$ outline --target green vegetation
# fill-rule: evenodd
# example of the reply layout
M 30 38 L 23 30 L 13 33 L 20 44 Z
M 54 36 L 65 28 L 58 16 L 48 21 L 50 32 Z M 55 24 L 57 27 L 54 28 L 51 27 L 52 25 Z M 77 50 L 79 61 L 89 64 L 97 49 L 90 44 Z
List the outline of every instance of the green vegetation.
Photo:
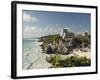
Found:
M 51 68 L 64 67 L 72 67 L 77 66 L 75 67 L 84 66 L 90 66 L 91 64 L 91 60 L 86 58 L 87 57 L 81 57 L 76 55 L 75 57 L 75 55 L 70 57 L 68 57 L 64 59 L 63 59 L 58 55 L 61 54 L 68 55 L 74 52 L 72 51 L 75 49 L 80 49 L 81 51 L 85 51 L 84 48 L 90 48 L 91 41 L 91 37 L 92 36 L 88 35 L 83 36 L 85 35 L 80 35 L 69 37 L 61 38 L 59 34 L 54 34 L 56 35 L 51 35 L 45 36 L 40 38 L 40 41 L 44 42 L 43 43 L 41 46 L 44 53 L 51 54 L 55 54 L 55 55 L 50 57 L 46 59 L 48 62 L 52 64 Z
M 89 47 L 90 45 L 90 37 L 88 36 L 75 36 L 77 37 L 73 37 L 71 43 L 71 47 L 74 48 Z
M 55 53 L 68 54 L 72 51 L 74 51 L 72 50 L 78 48 L 79 49 L 88 47 L 89 49 L 90 47 L 91 40 L 90 37 L 91 39 L 90 35 L 85 36 L 81 35 L 74 36 L 69 38 L 68 37 L 63 39 L 61 38 L 59 34 L 54 34 L 56 35 L 50 35 L 42 37 L 41 37 L 39 41 L 42 41 L 43 43 L 41 46 L 43 50 L 44 53 Z
M 60 56 L 57 55 L 53 56 L 52 56 L 48 59 L 46 60 L 54 66 L 52 67 L 60 67 L 60 63 L 61 59 Z
M 58 42 L 60 40 L 58 39 L 62 39 L 61 38 L 59 34 L 54 34 L 56 35 L 51 35 L 45 36 L 40 38 L 40 41 L 43 41 L 44 44 L 54 43 L 52 42 L 54 41 Z
M 52 56 L 48 59 L 46 60 L 53 65 L 51 66 L 52 68 L 63 67 L 72 67 L 77 66 L 75 67 L 86 66 L 90 66 L 91 64 L 91 63 L 90 59 L 88 59 L 85 57 L 80 57 L 76 55 L 76 56 L 67 57 L 66 59 L 61 59 L 60 56 L 56 55 L 53 56 Z

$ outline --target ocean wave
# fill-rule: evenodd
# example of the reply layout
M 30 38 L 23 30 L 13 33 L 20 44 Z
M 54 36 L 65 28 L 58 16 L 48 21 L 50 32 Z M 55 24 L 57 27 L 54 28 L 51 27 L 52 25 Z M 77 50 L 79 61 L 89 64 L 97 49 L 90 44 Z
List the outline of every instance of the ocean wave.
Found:
M 26 48 L 24 51 L 23 56 L 23 69 L 29 69 L 32 64 L 34 63 L 40 58 L 42 51 L 39 45 L 42 43 L 39 42 L 35 42 L 35 45 L 30 48 Z

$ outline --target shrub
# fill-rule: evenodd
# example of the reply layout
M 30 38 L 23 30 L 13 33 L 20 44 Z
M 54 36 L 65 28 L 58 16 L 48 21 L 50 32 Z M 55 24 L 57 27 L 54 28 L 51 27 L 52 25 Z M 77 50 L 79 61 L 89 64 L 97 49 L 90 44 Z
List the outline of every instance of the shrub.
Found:
M 76 55 L 76 56 L 67 57 L 66 59 L 61 59 L 60 56 L 56 55 L 51 57 L 50 58 L 48 62 L 52 64 L 53 66 L 51 67 L 72 67 L 77 66 L 75 67 L 84 66 L 90 66 L 91 64 L 91 60 L 86 58 L 87 57 L 80 57 Z
M 56 55 L 52 56 L 48 59 L 48 62 L 52 64 L 54 68 L 55 67 L 59 67 L 60 66 L 60 62 L 61 60 L 60 56 Z
M 56 35 L 51 35 L 45 36 L 40 38 L 40 41 L 42 41 L 46 44 L 53 43 L 53 41 L 59 42 L 58 41 L 60 40 L 58 39 L 62 39 L 61 38 L 59 34 L 54 34 Z
M 80 47 L 81 43 L 82 43 L 81 38 L 77 37 L 73 37 L 71 41 L 71 47 L 74 48 Z

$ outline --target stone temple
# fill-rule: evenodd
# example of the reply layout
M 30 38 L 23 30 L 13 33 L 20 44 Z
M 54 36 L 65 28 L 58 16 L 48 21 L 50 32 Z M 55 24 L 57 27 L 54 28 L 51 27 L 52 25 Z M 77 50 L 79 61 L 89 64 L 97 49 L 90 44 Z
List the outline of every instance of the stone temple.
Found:
M 75 34 L 72 32 L 70 32 L 68 28 L 64 28 L 64 30 L 63 28 L 60 34 L 60 35 L 63 39 L 67 37 L 74 37 Z

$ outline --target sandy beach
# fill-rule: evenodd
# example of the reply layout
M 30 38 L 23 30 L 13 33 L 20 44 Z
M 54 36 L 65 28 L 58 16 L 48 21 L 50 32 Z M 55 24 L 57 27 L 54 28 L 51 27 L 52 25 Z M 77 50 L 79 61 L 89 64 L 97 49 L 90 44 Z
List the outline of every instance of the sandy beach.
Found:
M 38 53 L 37 51 L 38 55 L 38 59 L 36 61 L 32 63 L 31 67 L 28 69 L 38 69 L 36 68 L 40 69 L 43 68 L 41 69 L 46 68 L 47 68 L 51 66 L 51 64 L 46 61 L 46 56 L 49 54 L 42 53 L 42 50 L 40 46 L 40 45 L 43 43 L 39 42 L 37 44 L 37 49 Z
M 86 52 L 84 51 L 79 50 L 75 50 L 74 49 L 73 54 L 70 55 L 76 55 L 88 58 L 89 59 L 91 59 L 91 50 L 89 48 Z
M 51 64 L 46 61 L 46 56 L 49 54 L 42 53 L 42 50 L 40 46 L 42 43 L 40 42 L 36 42 L 35 46 L 34 46 L 24 53 L 26 54 L 25 56 L 24 54 L 23 61 L 26 62 L 24 66 L 23 64 L 23 69 L 42 69 L 40 68 L 44 69 L 42 68 L 47 68 L 51 66 Z

